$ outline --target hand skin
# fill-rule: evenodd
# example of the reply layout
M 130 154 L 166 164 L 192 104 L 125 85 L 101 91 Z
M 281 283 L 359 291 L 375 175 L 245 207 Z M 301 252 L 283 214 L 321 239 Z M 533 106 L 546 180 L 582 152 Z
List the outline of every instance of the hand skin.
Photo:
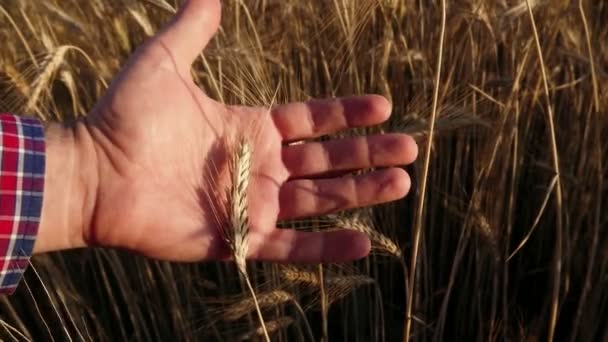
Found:
M 373 95 L 278 105 L 272 109 L 224 105 L 209 98 L 191 79 L 189 67 L 215 33 L 221 20 L 219 0 L 190 0 L 160 33 L 138 49 L 112 83 L 108 91 L 86 119 L 67 126 L 52 124 L 46 129 L 47 163 L 43 209 L 35 253 L 83 247 L 94 245 L 127 249 L 153 258 L 175 261 L 224 260 L 230 256 L 210 206 L 217 197 L 230 184 L 224 169 L 230 153 L 225 146 L 245 134 L 253 144 L 252 170 L 253 175 L 248 191 L 250 230 L 249 257 L 253 259 L 284 262 L 338 262 L 356 259 L 369 254 L 370 242 L 365 235 L 352 231 L 340 231 L 308 233 L 276 228 L 277 220 L 312 216 L 396 200 L 406 195 L 411 185 L 407 172 L 397 166 L 413 162 L 417 155 L 417 145 L 409 136 L 398 134 L 383 134 L 327 141 L 322 143 L 312 142 L 287 146 L 287 142 L 309 139 L 349 128 L 378 124 L 389 118 L 391 106 L 383 97 Z M 354 176 L 347 172 L 372 167 L 380 169 L 364 175 Z M 207 177 L 214 169 L 222 174 L 210 185 Z

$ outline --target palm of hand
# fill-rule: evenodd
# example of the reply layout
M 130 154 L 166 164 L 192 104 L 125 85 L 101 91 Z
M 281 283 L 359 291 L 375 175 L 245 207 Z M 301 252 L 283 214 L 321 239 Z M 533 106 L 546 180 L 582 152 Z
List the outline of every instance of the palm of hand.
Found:
M 372 124 L 386 119 L 388 110 L 386 101 L 378 97 L 366 97 L 279 106 L 273 109 L 226 106 L 207 97 L 188 76 L 189 64 L 201 46 L 182 45 L 182 31 L 198 10 L 208 11 L 196 17 L 208 18 L 212 11 L 206 1 L 192 1 L 171 25 L 134 55 L 90 116 L 89 123 L 99 159 L 99 183 L 94 217 L 88 239 L 102 244 L 131 249 L 155 258 L 185 261 L 226 258 L 228 251 L 222 240 L 214 211 L 219 205 L 218 193 L 223 191 L 231 184 L 224 170 L 230 154 L 229 145 L 245 134 L 253 134 L 254 150 L 252 161 L 253 178 L 248 193 L 250 224 L 250 257 L 268 260 L 297 261 L 346 260 L 366 255 L 370 242 L 362 235 L 352 232 L 305 233 L 275 229 L 277 218 L 295 218 L 392 200 L 404 196 L 409 187 L 409 179 L 401 169 L 388 169 L 361 177 L 317 178 L 325 174 L 375 166 L 388 166 L 411 162 L 416 155 L 415 144 L 406 136 L 380 136 L 319 144 L 284 146 L 282 142 L 317 136 L 350 126 Z M 206 42 L 216 29 L 212 26 L 200 32 Z M 249 129 L 254 122 L 257 130 Z M 339 249 L 339 242 L 347 245 Z

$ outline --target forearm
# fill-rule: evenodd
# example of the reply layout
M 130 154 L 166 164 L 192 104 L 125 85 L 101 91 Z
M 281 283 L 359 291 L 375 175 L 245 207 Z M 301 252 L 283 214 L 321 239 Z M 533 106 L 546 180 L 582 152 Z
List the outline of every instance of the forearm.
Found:
M 34 248 L 34 253 L 38 253 L 84 247 L 86 245 L 83 233 L 90 225 L 93 213 L 98 179 L 96 157 L 90 136 L 83 122 L 69 125 L 63 125 L 56 123 L 52 123 L 45 128 L 46 155 L 46 161 L 44 195 L 41 218 L 38 234 Z

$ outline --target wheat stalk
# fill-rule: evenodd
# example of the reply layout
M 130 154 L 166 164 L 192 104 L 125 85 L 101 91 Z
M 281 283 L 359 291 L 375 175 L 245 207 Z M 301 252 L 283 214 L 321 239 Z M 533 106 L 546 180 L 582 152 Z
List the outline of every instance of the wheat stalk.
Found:
M 404 326 L 403 342 L 408 342 L 410 338 L 414 291 L 418 255 L 423 226 L 426 190 L 431 159 L 431 155 L 439 102 L 439 91 L 443 64 L 444 44 L 446 32 L 447 12 L 447 0 L 441 0 L 441 23 L 439 45 L 434 88 L 433 101 L 430 123 L 428 129 L 428 140 L 426 148 L 421 180 L 419 200 L 416 215 L 416 220 L 414 228 L 410 266 L 409 282 L 410 286 L 406 289 L 407 293 L 406 300 L 406 312 Z
M 563 253 L 562 249 L 563 237 L 563 219 L 562 214 L 563 198 L 559 154 L 559 150 L 557 144 L 556 130 L 554 120 L 554 113 L 549 85 L 547 69 L 544 61 L 543 52 L 533 11 L 531 0 L 526 0 L 527 8 L 537 52 L 546 104 L 548 129 L 549 131 L 551 153 L 556 182 L 554 189 L 555 196 L 554 199 L 557 210 L 555 218 L 556 220 L 555 228 L 556 232 L 555 247 L 552 269 L 553 275 L 553 281 L 551 295 L 551 303 L 550 316 L 548 330 L 548 342 L 553 340 L 557 322 L 560 300 L 560 290 L 562 279 L 562 259 Z
M 232 155 L 231 167 L 232 173 L 232 177 L 231 186 L 229 190 L 229 201 L 228 206 L 229 210 L 228 219 L 229 224 L 224 231 L 224 238 L 230 247 L 237 267 L 245 282 L 251 295 L 262 327 L 267 341 L 271 341 L 264 324 L 264 320 L 262 314 L 254 289 L 247 273 L 246 260 L 248 250 L 249 234 L 248 199 L 247 194 L 251 172 L 252 150 L 247 140 L 243 137 L 238 143 Z
M 60 74 L 60 78 L 68 90 L 70 95 L 70 97 L 72 104 L 72 111 L 74 116 L 78 116 L 79 112 L 80 112 L 79 108 L 80 103 L 78 90 L 73 76 L 70 72 L 63 70 Z

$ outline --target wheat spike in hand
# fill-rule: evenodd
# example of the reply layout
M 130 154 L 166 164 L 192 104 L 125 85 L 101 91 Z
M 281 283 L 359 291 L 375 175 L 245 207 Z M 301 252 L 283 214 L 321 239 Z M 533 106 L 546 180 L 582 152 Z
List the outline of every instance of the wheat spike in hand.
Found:
M 176 261 L 194 261 L 228 259 L 232 253 L 224 241 L 210 204 L 216 196 L 230 186 L 231 179 L 225 171 L 231 159 L 231 146 L 255 123 L 257 139 L 250 139 L 250 182 L 247 192 L 248 221 L 247 250 L 239 256 L 261 260 L 288 262 L 346 261 L 366 256 L 371 245 L 365 234 L 353 231 L 304 232 L 276 228 L 277 220 L 299 218 L 377 204 L 402 198 L 408 191 L 411 184 L 407 173 L 398 166 L 412 162 L 417 154 L 416 144 L 409 136 L 401 134 L 382 134 L 314 142 L 308 140 L 350 128 L 379 124 L 389 118 L 391 106 L 383 97 L 371 95 L 282 104 L 267 108 L 225 105 L 210 98 L 192 81 L 190 66 L 219 28 L 220 4 L 218 0 L 189 0 L 170 23 L 136 51 L 111 83 L 109 89 L 87 117 L 76 124 L 80 173 L 85 175 L 83 201 L 77 204 L 84 211 L 77 218 L 78 230 L 71 233 L 71 248 L 94 244 L 125 248 L 153 258 Z M 204 178 L 213 165 L 222 176 L 212 185 Z M 36 245 L 38 252 L 58 247 L 41 243 Z M 380 168 L 367 174 L 348 174 L 366 168 Z M 41 235 L 54 232 L 42 222 Z M 294 141 L 304 141 L 300 144 L 288 144 Z

